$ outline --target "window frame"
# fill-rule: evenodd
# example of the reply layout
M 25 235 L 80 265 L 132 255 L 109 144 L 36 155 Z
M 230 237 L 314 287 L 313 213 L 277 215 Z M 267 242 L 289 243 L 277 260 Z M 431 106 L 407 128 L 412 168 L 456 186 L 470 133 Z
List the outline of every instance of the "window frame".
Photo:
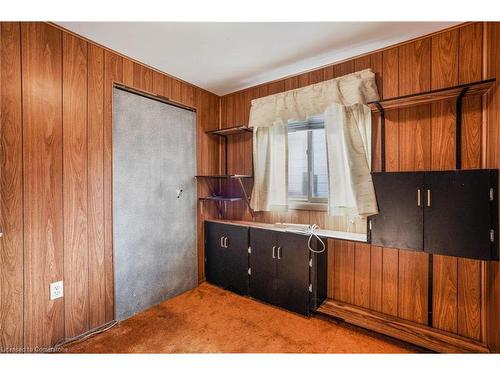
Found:
M 307 156 L 307 182 L 308 190 L 306 199 L 302 198 L 288 198 L 288 204 L 290 209 L 306 210 L 327 211 L 328 207 L 328 197 L 323 198 L 319 197 L 314 197 L 312 193 L 313 191 L 314 174 L 313 167 L 313 157 L 314 153 L 313 138 L 313 134 L 312 132 L 318 129 L 324 129 L 324 127 L 314 127 L 295 130 L 288 128 L 288 133 L 303 131 L 307 131 L 307 148 L 306 152 Z

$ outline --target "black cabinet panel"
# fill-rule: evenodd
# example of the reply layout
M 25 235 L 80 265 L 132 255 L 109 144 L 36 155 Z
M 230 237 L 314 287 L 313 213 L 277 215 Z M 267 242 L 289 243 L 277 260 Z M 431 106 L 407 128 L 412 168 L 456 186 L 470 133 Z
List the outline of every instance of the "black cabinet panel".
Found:
M 490 200 L 490 189 L 493 182 L 497 180 L 497 171 L 483 170 L 462 170 L 458 171 L 434 172 L 426 172 L 425 177 L 424 243 L 425 252 L 478 259 L 492 259 L 493 246 L 490 240 L 490 234 L 496 203 Z
M 209 282 L 244 295 L 248 295 L 248 228 L 240 226 L 209 222 L 205 222 L 206 277 Z
M 256 228 L 250 228 L 250 243 L 251 249 L 250 263 L 251 271 L 249 293 L 251 297 L 273 304 L 274 304 L 278 297 L 277 260 L 277 255 L 276 232 L 274 231 Z
M 227 289 L 235 291 L 241 294 L 247 294 L 256 299 L 305 315 L 309 315 L 310 311 L 314 310 L 326 299 L 327 277 L 326 252 L 319 254 L 311 254 L 307 246 L 308 236 L 259 228 L 239 226 L 217 222 L 205 221 L 206 276 L 207 281 Z M 248 258 L 248 243 L 251 247 L 251 253 Z M 313 246 L 317 248 L 316 239 L 313 239 Z M 249 266 L 251 270 L 250 276 L 248 272 Z M 310 293 L 310 283 L 313 289 Z
M 224 270 L 227 268 L 226 255 L 222 243 L 222 239 L 225 233 L 225 227 L 219 224 L 205 222 L 205 256 L 206 260 L 205 271 L 207 281 L 220 286 L 227 284 Z
M 309 262 L 310 256 L 307 244 L 308 236 L 296 234 L 278 232 L 276 233 L 278 249 L 277 250 L 277 286 L 278 290 L 275 303 L 279 306 L 292 311 L 302 314 L 308 314 L 309 308 Z
M 372 174 L 379 210 L 379 214 L 375 215 L 370 218 L 371 230 L 371 242 L 373 245 L 406 249 L 423 250 L 423 196 L 424 176 L 424 172 L 380 172 Z

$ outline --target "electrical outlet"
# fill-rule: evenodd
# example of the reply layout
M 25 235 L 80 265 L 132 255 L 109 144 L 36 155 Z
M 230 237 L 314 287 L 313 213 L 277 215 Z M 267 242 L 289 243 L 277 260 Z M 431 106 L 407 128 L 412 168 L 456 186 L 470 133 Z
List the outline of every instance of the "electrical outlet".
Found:
M 63 287 L 63 282 L 62 280 L 50 284 L 50 300 L 54 300 L 63 297 L 64 285 Z

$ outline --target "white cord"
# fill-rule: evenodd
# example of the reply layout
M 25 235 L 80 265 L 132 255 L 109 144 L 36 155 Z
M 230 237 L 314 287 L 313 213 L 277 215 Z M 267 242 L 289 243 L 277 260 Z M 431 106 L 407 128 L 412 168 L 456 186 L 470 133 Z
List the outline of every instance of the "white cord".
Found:
M 308 241 L 308 247 L 311 252 L 316 253 L 322 253 L 325 251 L 326 247 L 325 243 L 323 241 L 316 233 L 316 231 L 321 228 L 316 224 L 312 224 L 307 232 L 310 235 Z M 313 237 L 316 237 L 319 242 L 320 242 L 322 246 L 322 250 L 316 250 L 311 247 L 311 241 Z
M 67 340 L 63 339 L 54 345 L 52 349 L 58 349 L 71 343 L 71 344 L 76 342 L 83 341 L 83 340 L 96 335 L 107 331 L 113 327 L 118 324 L 118 321 L 113 321 L 111 322 L 106 324 L 95 330 L 88 333 L 85 333 L 75 337 Z

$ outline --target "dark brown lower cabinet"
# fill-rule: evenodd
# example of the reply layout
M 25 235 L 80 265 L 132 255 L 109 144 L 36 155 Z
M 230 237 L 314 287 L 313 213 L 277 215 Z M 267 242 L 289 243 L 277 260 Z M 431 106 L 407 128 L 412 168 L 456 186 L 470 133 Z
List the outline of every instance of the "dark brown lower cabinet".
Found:
M 250 296 L 263 301 L 303 315 L 309 315 L 310 311 L 319 306 L 326 296 L 326 251 L 321 254 L 314 254 L 310 252 L 307 244 L 308 236 L 303 235 L 256 228 L 250 228 L 250 244 L 251 248 L 250 265 L 251 269 L 250 282 Z
M 242 295 L 248 295 L 248 227 L 211 222 L 205 221 L 205 269 L 207 281 L 214 284 Z
M 208 282 L 243 295 L 248 294 L 254 298 L 291 311 L 308 316 L 314 310 L 319 307 L 326 297 L 327 273 L 326 250 L 322 253 L 318 254 L 310 252 L 307 244 L 308 236 L 297 234 L 217 222 L 205 221 L 206 278 Z M 317 249 L 316 239 L 311 244 Z
M 250 260 L 251 270 L 251 274 L 249 286 L 250 291 L 249 296 L 274 305 L 278 298 L 277 259 L 276 251 L 277 247 L 276 232 L 263 229 L 250 228 L 250 246 L 252 251 Z

